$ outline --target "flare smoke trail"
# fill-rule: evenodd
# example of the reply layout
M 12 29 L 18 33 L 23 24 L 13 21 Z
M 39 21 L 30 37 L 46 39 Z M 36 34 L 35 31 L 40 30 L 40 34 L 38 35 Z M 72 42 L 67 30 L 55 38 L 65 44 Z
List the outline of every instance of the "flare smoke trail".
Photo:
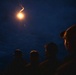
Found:
M 24 9 L 25 8 L 21 5 L 20 5 L 22 9 L 18 12 L 22 12 Z

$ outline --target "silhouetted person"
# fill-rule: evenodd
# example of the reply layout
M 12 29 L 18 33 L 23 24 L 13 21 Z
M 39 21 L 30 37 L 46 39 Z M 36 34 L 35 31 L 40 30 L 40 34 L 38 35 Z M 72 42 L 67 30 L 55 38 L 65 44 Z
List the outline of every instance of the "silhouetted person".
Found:
M 64 44 L 69 53 L 68 57 L 66 57 L 66 59 L 65 63 L 60 66 L 57 70 L 56 75 L 76 75 L 76 25 L 74 25 L 70 27 L 66 30 L 60 34 L 61 36 L 64 40 Z
M 39 75 L 39 54 L 36 50 L 32 50 L 30 53 L 30 62 L 31 60 L 30 64 L 29 64 L 26 66 L 27 70 L 27 75 Z
M 25 75 L 25 65 L 27 64 L 25 60 L 22 58 L 22 54 L 21 50 L 17 49 L 14 54 L 14 58 L 12 62 L 7 69 L 5 73 L 5 75 Z
M 41 69 L 41 73 L 43 73 L 40 75 L 53 75 L 55 71 L 58 66 L 58 61 L 56 57 L 58 50 L 58 48 L 56 44 L 52 42 L 50 43 L 49 43 L 46 45 L 45 46 L 46 60 L 40 64 Z

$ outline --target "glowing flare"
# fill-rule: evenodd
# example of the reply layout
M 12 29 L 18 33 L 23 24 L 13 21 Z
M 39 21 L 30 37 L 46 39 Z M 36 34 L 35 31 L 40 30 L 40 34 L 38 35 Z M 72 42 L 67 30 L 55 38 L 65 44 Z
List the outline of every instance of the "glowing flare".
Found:
M 17 18 L 21 20 L 24 18 L 24 14 L 20 12 L 17 14 Z
M 18 12 L 20 13 L 17 13 L 17 18 L 20 20 L 24 19 L 25 15 L 21 12 L 25 9 L 24 8 L 21 4 L 22 9 Z

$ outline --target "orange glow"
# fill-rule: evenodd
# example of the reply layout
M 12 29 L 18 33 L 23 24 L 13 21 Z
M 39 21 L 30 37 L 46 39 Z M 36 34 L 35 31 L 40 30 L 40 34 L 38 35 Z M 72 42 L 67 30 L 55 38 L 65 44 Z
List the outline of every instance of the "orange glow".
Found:
M 20 20 L 24 19 L 24 14 L 21 12 L 20 11 L 17 15 L 17 18 Z
M 16 14 L 17 19 L 22 20 L 25 18 L 25 14 L 23 13 L 24 9 L 25 8 L 21 5 L 20 5 L 22 9 Z

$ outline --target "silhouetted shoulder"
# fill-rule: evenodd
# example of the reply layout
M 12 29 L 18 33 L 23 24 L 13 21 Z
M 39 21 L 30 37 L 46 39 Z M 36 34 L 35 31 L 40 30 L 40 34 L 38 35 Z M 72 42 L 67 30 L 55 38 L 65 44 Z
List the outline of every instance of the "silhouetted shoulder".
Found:
M 47 64 L 48 60 L 43 61 L 45 62 L 41 62 L 39 66 L 43 66 Z
M 45 62 L 40 63 L 41 68 L 42 67 L 46 67 L 44 66 L 50 67 L 50 65 L 52 69 L 52 65 L 54 67 L 58 66 L 57 67 L 60 65 L 60 62 L 55 60 L 54 62 L 47 60 L 43 61 Z
M 30 63 L 26 65 L 26 68 L 27 70 L 31 68 L 31 63 Z
M 46 61 L 42 62 L 39 64 L 40 70 L 42 70 L 48 67 L 48 63 L 47 65 L 48 61 L 49 60 L 44 60 Z
M 70 60 L 72 61 L 69 61 L 62 65 L 58 68 L 55 75 L 76 75 L 76 61 L 74 60 Z

